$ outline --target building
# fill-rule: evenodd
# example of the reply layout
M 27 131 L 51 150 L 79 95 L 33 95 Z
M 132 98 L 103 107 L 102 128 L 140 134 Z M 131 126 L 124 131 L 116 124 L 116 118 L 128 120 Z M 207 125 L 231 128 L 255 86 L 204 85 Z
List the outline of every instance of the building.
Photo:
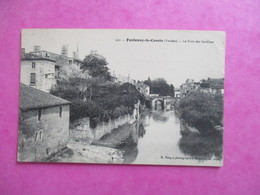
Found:
M 117 78 L 116 81 L 117 82 L 121 84 L 125 83 L 129 83 L 134 84 L 136 83 L 136 80 L 132 79 L 129 74 L 127 77 L 119 74 L 117 77 L 115 74 L 111 75 Z
M 77 52 L 73 52 L 73 56 L 71 57 L 68 56 L 68 47 L 67 45 L 63 45 L 61 50 L 61 54 L 58 54 L 44 50 L 41 50 L 41 48 L 39 48 L 36 50 L 34 50 L 33 54 L 47 58 L 56 62 L 56 67 L 57 79 L 60 80 L 64 79 L 66 80 L 68 79 L 68 75 L 67 74 L 70 69 L 70 68 L 75 69 L 75 68 L 80 69 L 83 64 L 83 61 L 79 59 L 78 54 L 78 50 L 77 48 Z
M 57 84 L 57 80 L 62 79 L 62 78 L 67 79 L 67 74 L 68 67 L 74 65 L 79 68 L 80 68 L 83 63 L 78 57 L 78 51 L 73 53 L 73 57 L 68 57 L 67 53 L 68 48 L 64 46 L 62 47 L 61 54 L 56 54 L 45 50 L 41 50 L 41 46 L 34 46 L 34 51 L 29 53 L 25 53 L 25 49 L 22 47 L 21 60 L 21 82 L 27 85 L 44 91 L 49 93 L 52 87 L 53 87 Z
M 70 110 L 69 106 L 70 102 L 47 93 L 37 89 L 30 87 L 21 83 L 20 88 L 20 105 L 19 128 L 18 161 L 45 161 L 51 154 L 55 153 L 61 149 L 65 147 L 69 137 L 69 120 Z
M 134 84 L 139 92 L 144 95 L 148 95 L 146 96 L 150 95 L 150 86 L 149 86 L 142 82 L 136 82 L 138 83 L 134 83 Z
M 224 93 L 224 79 L 222 78 L 209 78 L 206 80 L 202 80 L 199 82 L 194 82 L 194 80 L 192 79 L 187 79 L 185 83 L 180 86 L 180 96 L 181 98 L 185 98 L 187 95 L 189 93 L 193 91 L 200 91 L 200 92 L 212 94 L 212 95 L 219 94 L 223 95 Z M 176 94 L 176 89 L 175 92 Z
M 75 52 L 73 52 L 73 57 L 69 57 L 63 53 L 62 54 L 58 54 L 44 50 L 41 50 L 34 54 L 44 57 L 48 58 L 52 60 L 56 61 L 56 65 L 60 66 L 58 67 L 63 67 L 67 65 L 71 65 L 74 64 L 80 67 L 83 63 L 83 61 L 79 59 L 78 58 L 78 54 Z
M 192 79 L 187 79 L 185 83 L 180 86 L 180 96 L 181 98 L 185 98 L 190 91 L 195 90 L 196 90 L 195 86 L 194 85 L 194 80 Z
M 56 86 L 57 77 L 59 77 L 59 67 L 56 63 L 56 61 L 45 57 L 36 55 L 31 53 L 25 53 L 25 49 L 22 49 L 21 62 L 21 73 L 20 82 L 27 85 L 41 90 L 49 93 L 51 89 L 55 84 Z
M 200 91 L 206 93 L 223 95 L 224 93 L 224 79 L 222 78 L 208 78 L 207 80 L 203 80 L 201 83 Z
M 175 92 L 174 96 L 176 97 L 174 98 L 180 98 L 181 96 L 181 94 L 180 89 L 175 89 L 175 91 L 173 92 Z

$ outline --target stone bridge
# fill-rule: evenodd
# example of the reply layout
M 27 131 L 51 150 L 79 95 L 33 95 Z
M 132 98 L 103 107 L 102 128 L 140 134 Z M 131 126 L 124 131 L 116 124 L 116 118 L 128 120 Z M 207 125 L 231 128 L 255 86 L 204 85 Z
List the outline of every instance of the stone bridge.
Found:
M 155 97 L 149 97 L 147 98 L 148 102 L 147 103 L 152 110 L 169 110 L 174 100 L 175 99 L 169 96 L 157 96 Z

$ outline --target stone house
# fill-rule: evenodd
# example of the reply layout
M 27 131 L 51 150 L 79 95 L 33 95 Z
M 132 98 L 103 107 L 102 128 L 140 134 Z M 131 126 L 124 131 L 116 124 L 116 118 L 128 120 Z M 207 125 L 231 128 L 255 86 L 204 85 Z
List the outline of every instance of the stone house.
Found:
M 41 90 L 49 93 L 52 87 L 56 85 L 59 67 L 56 65 L 56 61 L 51 59 L 40 56 L 30 53 L 25 53 L 25 49 L 22 49 L 21 64 L 21 73 L 20 82 L 27 85 Z
M 37 89 L 30 87 L 21 83 L 20 88 L 20 105 L 19 128 L 18 158 L 18 160 L 23 162 L 28 161 L 45 161 L 51 154 L 55 153 L 65 147 L 67 143 L 69 136 L 69 123 L 70 107 L 69 109 L 70 102 L 47 93 Z

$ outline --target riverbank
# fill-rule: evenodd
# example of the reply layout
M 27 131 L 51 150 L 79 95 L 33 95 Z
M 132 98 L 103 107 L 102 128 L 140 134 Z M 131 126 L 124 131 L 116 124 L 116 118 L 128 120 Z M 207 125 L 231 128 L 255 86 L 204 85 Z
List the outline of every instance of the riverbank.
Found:
M 201 158 L 208 158 L 212 156 L 214 156 L 218 159 L 222 159 L 223 143 L 223 132 L 221 131 L 216 130 L 210 131 L 206 134 L 201 134 L 196 128 L 188 126 L 184 121 L 181 121 L 180 127 L 181 129 L 181 138 L 179 141 L 179 146 L 181 150 L 184 154 L 190 155 L 194 157 Z
M 117 148 L 126 144 L 129 137 L 131 131 L 133 127 L 136 123 L 136 122 L 132 124 L 130 124 L 128 123 L 124 125 L 119 126 L 119 127 L 112 130 L 111 133 L 105 135 L 98 140 L 97 140 L 93 142 L 92 141 L 92 145 L 107 147 L 113 148 Z
M 68 143 L 66 148 L 64 148 L 55 154 L 51 156 L 48 160 L 48 162 L 61 162 L 84 163 L 118 163 L 120 164 L 125 162 L 123 156 L 126 151 L 122 149 L 130 146 L 137 145 L 133 144 L 133 140 L 130 135 L 137 122 L 136 122 L 132 124 L 127 123 L 118 127 L 118 128 L 113 129 L 111 133 L 105 135 L 98 140 L 92 142 L 84 140 L 79 141 L 71 140 Z
M 87 142 L 79 142 L 71 140 L 67 145 L 67 147 L 61 150 L 57 153 L 49 158 L 47 162 L 58 162 L 79 163 L 123 163 L 123 155 L 122 151 L 119 150 L 114 148 L 105 147 L 101 146 L 91 145 Z

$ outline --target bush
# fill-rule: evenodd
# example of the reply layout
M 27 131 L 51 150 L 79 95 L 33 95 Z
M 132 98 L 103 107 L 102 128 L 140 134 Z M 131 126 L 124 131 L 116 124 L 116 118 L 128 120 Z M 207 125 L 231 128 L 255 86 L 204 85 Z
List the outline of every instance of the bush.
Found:
M 70 112 L 70 119 L 71 121 L 75 121 L 77 119 L 84 117 L 89 117 L 91 118 L 100 117 L 103 112 L 102 108 L 97 104 L 93 101 L 89 100 L 85 101 L 78 99 L 71 101 Z
M 208 94 L 197 92 L 190 92 L 187 97 L 181 100 L 178 107 L 177 108 L 180 114 L 180 118 L 184 120 L 188 125 L 197 128 L 200 132 L 201 133 L 207 133 L 210 131 L 214 130 L 214 126 L 218 125 L 222 125 L 223 109 L 223 97 L 218 95 L 214 96 Z

